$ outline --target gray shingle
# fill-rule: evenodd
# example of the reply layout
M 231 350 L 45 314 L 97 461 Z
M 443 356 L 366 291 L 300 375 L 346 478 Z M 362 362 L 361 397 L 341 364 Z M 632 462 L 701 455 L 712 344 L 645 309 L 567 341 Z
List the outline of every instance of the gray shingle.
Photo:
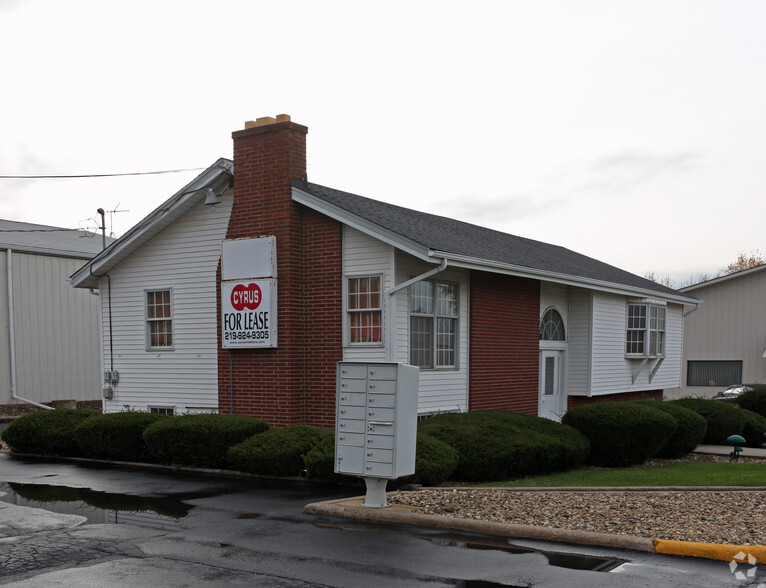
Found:
M 683 294 L 647 279 L 562 247 L 497 231 L 446 217 L 421 212 L 307 182 L 293 181 L 293 186 L 310 194 L 315 197 L 430 249 L 473 258 L 492 264 L 507 264 L 560 275 L 606 282 L 627 287 L 683 296 Z

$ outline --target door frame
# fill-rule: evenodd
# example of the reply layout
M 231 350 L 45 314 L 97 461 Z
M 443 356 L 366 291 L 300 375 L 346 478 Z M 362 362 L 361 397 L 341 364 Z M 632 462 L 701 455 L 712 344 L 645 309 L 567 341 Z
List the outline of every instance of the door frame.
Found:
M 566 409 L 567 389 L 567 343 L 555 341 L 540 341 L 539 372 L 538 399 L 538 416 L 558 421 L 560 421 Z M 555 357 L 557 360 L 557 397 L 554 401 L 553 415 L 548 414 L 548 410 L 543 411 L 543 404 L 545 381 L 545 359 L 549 357 Z

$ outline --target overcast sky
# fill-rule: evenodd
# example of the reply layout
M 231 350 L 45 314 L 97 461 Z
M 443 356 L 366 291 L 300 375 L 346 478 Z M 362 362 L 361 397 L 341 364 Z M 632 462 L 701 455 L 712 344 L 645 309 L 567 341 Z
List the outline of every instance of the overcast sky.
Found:
M 124 173 L 207 167 L 220 157 L 232 157 L 231 132 L 243 128 L 246 120 L 285 113 L 308 128 L 308 175 L 313 182 L 564 246 L 641 275 L 650 270 L 683 281 L 693 274 L 716 272 L 743 251 L 764 253 L 766 98 L 766 1 L 650 1 L 512 1 L 261 2 L 0 0 L 1 105 L 0 112 L 0 175 L 55 175 Z M 95 227 L 96 208 L 130 211 L 107 215 L 107 227 L 118 237 L 200 172 L 115 178 L 0 180 L 0 218 L 65 227 Z

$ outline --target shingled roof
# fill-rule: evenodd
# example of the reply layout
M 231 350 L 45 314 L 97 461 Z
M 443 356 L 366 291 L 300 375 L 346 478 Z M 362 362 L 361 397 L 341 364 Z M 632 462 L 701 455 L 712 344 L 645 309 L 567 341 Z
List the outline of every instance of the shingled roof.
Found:
M 293 199 L 344 222 L 355 219 L 365 224 L 371 223 L 388 233 L 400 236 L 405 241 L 419 245 L 432 256 L 468 262 L 475 266 L 486 266 L 487 270 L 516 268 L 545 279 L 569 281 L 573 283 L 588 282 L 614 286 L 646 295 L 654 294 L 662 298 L 691 303 L 696 299 L 647 279 L 560 246 L 513 235 L 446 217 L 422 212 L 394 205 L 312 183 L 293 180 Z

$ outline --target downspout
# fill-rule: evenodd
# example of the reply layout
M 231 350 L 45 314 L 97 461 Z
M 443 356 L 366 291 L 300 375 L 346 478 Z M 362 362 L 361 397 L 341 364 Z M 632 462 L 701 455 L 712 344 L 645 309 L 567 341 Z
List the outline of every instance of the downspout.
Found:
M 90 275 L 99 279 L 103 277 L 107 278 L 108 285 L 107 294 L 108 307 L 109 329 L 110 368 L 110 371 L 114 371 L 113 358 L 113 341 L 112 318 L 111 284 L 111 279 L 109 274 L 94 274 L 92 270 L 92 264 L 89 268 Z
M 695 306 L 688 311 L 683 313 L 683 318 L 685 318 L 691 314 L 699 310 L 701 306 L 701 302 L 699 302 L 695 304 Z
M 19 397 L 16 393 L 16 372 L 15 349 L 14 309 L 13 298 L 13 282 L 12 259 L 12 251 L 9 247 L 7 251 L 7 275 L 8 297 L 9 331 L 10 353 L 10 365 L 11 385 L 10 389 L 12 398 L 47 410 L 53 410 L 53 408 L 36 402 L 31 400 Z
M 393 305 L 394 295 L 400 291 L 416 283 L 443 271 L 447 268 L 448 262 L 447 258 L 442 258 L 440 266 L 393 287 L 386 291 L 386 317 L 387 361 L 392 362 L 394 359 L 393 342 L 394 344 L 393 331 Z

